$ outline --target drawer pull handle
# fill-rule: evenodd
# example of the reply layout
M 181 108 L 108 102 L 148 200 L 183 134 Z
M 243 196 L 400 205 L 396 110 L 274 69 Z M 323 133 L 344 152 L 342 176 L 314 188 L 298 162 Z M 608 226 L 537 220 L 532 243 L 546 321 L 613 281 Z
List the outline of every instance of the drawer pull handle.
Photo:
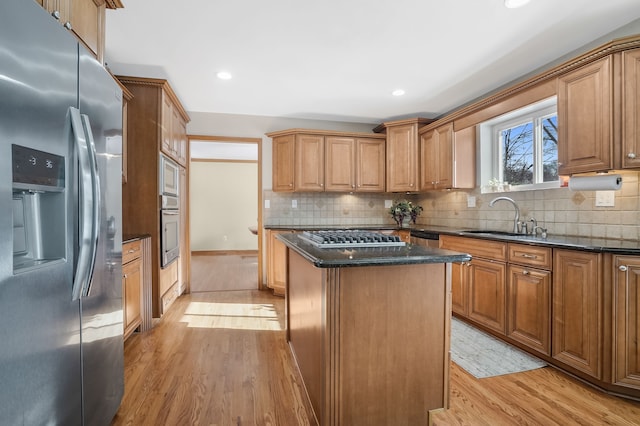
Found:
M 537 257 L 536 255 L 526 254 L 522 254 L 521 256 L 525 258 L 532 259 L 536 259 Z

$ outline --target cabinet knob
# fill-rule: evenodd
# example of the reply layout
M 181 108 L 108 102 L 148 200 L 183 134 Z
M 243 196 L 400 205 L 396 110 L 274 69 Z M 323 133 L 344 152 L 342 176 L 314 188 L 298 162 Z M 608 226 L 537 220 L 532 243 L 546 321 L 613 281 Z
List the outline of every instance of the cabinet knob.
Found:
M 634 159 L 636 158 L 636 154 L 632 152 L 631 152 L 627 154 L 627 157 L 630 159 Z
M 60 13 L 57 9 L 50 14 L 57 20 L 61 19 L 60 18 Z
M 355 188 L 355 186 L 356 185 L 352 184 L 352 188 Z
M 523 275 L 528 275 L 531 273 L 527 270 L 523 270 Z
M 67 30 L 71 30 L 72 28 L 72 27 L 71 23 L 67 21 L 64 25 L 64 26 Z
M 123 274 L 123 276 L 126 280 L 128 278 L 128 274 Z
M 293 183 L 290 183 L 289 186 L 292 187 L 293 185 Z
M 412 187 L 415 185 L 412 183 L 408 186 Z
M 623 272 L 627 272 L 628 269 L 627 266 L 623 265 L 620 265 L 618 269 Z

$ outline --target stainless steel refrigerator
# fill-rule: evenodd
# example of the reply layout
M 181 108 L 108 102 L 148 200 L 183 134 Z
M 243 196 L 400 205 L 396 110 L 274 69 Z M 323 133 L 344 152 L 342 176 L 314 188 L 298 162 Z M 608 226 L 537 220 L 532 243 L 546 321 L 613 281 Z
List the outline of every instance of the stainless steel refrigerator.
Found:
M 121 193 L 122 93 L 116 82 L 73 36 L 32 0 L 1 0 L 0 5 L 0 425 L 109 425 L 119 406 L 123 393 L 123 330 L 121 264 Z

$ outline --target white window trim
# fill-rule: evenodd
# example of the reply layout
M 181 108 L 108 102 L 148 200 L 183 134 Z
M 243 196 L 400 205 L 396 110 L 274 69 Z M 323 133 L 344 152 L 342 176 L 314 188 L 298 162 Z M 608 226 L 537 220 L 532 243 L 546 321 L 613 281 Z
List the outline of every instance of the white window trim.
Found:
M 555 96 L 494 118 L 479 125 L 479 147 L 478 158 L 480 159 L 479 178 L 481 193 L 487 193 L 509 191 L 515 192 L 522 191 L 555 188 L 560 188 L 560 181 L 549 182 L 495 188 L 490 186 L 489 182 L 494 179 L 501 179 L 500 152 L 501 144 L 497 143 L 499 136 L 498 128 L 510 127 L 557 113 L 557 99 Z

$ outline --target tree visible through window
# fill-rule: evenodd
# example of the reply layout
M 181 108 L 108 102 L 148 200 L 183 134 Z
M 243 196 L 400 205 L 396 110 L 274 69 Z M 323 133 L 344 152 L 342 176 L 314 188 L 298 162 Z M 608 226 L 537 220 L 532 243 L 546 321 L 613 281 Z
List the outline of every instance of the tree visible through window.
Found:
M 500 142 L 499 152 L 502 176 L 501 180 L 512 185 L 528 185 L 558 181 L 557 124 L 557 114 L 554 113 L 546 116 L 530 117 L 515 124 L 511 123 L 506 126 L 498 126 L 498 138 Z

